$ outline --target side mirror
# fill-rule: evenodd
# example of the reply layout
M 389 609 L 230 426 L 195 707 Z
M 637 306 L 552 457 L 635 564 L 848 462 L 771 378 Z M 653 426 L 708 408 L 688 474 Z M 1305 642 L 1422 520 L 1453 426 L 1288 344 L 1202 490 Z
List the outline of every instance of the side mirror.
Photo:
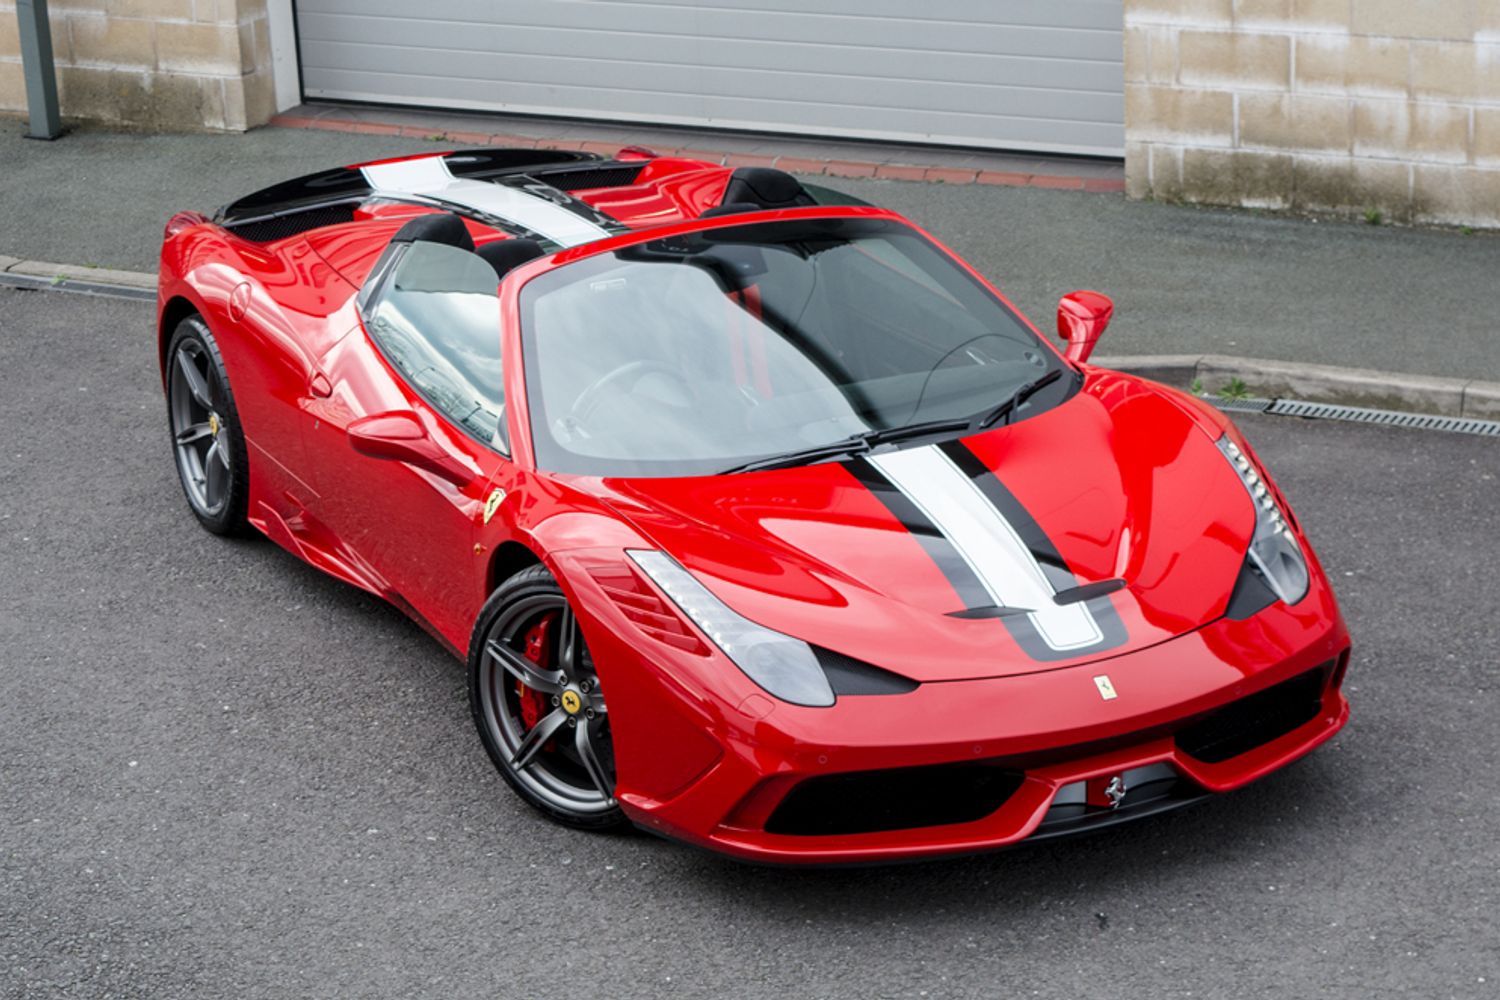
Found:
M 1076 291 L 1061 297 L 1058 310 L 1058 335 L 1067 342 L 1066 357 L 1070 360 L 1079 363 L 1085 362 L 1091 354 L 1097 341 L 1110 322 L 1114 309 L 1112 300 L 1103 294 L 1091 291 Z
M 399 461 L 431 473 L 462 488 L 473 480 L 474 473 L 449 456 L 432 438 L 414 413 L 407 411 L 395 411 L 365 417 L 350 424 L 346 431 L 353 451 L 374 458 Z

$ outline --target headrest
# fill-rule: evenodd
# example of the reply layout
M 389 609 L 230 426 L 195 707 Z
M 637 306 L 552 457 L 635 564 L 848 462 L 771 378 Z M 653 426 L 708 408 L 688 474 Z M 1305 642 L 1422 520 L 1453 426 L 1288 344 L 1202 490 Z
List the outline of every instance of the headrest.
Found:
M 477 254 L 490 264 L 497 274 L 497 278 L 502 278 L 511 270 L 529 261 L 544 255 L 544 250 L 537 241 L 521 238 L 511 238 L 489 242 L 478 248 Z
M 720 205 L 725 206 L 740 203 L 749 203 L 763 209 L 778 209 L 815 205 L 815 201 L 798 180 L 786 172 L 772 168 L 758 167 L 741 167 L 733 170 Z
M 762 207 L 754 203 L 741 201 L 723 204 L 709 208 L 700 213 L 699 218 L 702 219 L 750 212 L 761 211 Z
M 475 252 L 475 245 L 463 221 L 456 215 L 449 213 L 419 215 L 405 223 L 392 239 L 393 243 L 429 242 L 449 245 L 471 252 Z

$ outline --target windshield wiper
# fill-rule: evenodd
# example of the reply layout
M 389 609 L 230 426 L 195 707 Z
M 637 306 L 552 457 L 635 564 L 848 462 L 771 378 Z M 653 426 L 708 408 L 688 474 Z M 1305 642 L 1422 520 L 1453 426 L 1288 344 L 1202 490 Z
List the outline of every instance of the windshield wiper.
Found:
M 754 460 L 722 470 L 723 475 L 790 466 L 845 456 L 854 457 L 865 454 L 878 445 L 939 433 L 985 429 L 1003 416 L 1008 416 L 1032 395 L 1058 379 L 1063 372 L 1060 368 L 1022 385 L 1004 401 L 976 418 L 948 418 L 861 432 L 835 442 Z
M 878 445 L 937 433 L 967 430 L 974 424 L 972 418 L 949 418 L 920 423 L 865 431 L 831 443 L 751 461 L 722 471 L 721 475 L 786 466 L 844 456 L 858 456 L 866 453 Z
M 1059 367 L 1021 386 L 1007 399 L 980 416 L 972 426 L 981 430 L 989 427 L 1002 417 L 1006 417 L 1008 423 L 1015 410 L 1033 394 L 1060 378 L 1063 372 Z
M 790 466 L 846 456 L 853 457 L 868 452 L 870 445 L 865 439 L 866 434 L 859 434 L 836 442 L 757 459 L 721 470 L 718 474 L 724 475 Z

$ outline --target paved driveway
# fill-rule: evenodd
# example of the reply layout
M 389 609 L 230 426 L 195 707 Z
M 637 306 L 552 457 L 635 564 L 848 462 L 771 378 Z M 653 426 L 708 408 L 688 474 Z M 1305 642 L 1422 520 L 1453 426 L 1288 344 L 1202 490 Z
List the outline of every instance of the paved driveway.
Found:
M 510 796 L 472 735 L 461 667 L 398 613 L 299 564 L 269 543 L 223 543 L 196 528 L 174 482 L 143 305 L 0 288 L 0 995 L 7 997 L 797 997 L 1494 997 L 1500 977 L 1500 742 L 1497 738 L 1496 534 L 1500 449 L 1489 440 L 1261 417 L 1243 422 L 1310 529 L 1340 592 L 1355 638 L 1352 728 L 1307 761 L 1238 794 L 1102 836 L 940 864 L 833 873 L 746 868 L 638 835 L 590 836 L 550 827 Z

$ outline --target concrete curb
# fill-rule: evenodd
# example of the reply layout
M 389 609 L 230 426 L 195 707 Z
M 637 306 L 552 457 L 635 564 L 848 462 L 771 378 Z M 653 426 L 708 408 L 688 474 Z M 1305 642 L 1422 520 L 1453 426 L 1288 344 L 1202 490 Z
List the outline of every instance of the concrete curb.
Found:
M 1184 388 L 1198 381 L 1203 392 L 1217 392 L 1237 378 L 1251 397 L 1284 398 L 1444 416 L 1493 420 L 1500 419 L 1500 382 L 1385 372 L 1375 370 L 1216 355 L 1146 355 L 1091 358 L 1091 363 Z
M 908 164 L 843 157 L 768 156 L 693 147 L 675 148 L 653 147 L 657 155 L 686 157 L 733 167 L 748 166 L 774 167 L 797 174 L 955 184 L 977 184 L 1030 187 L 1103 193 L 1123 193 L 1126 183 L 1121 179 Z M 630 143 L 561 140 L 487 131 L 447 130 L 384 122 L 280 114 L 268 123 L 273 126 L 446 141 L 458 146 L 497 146 L 584 151 L 612 157 Z
M 0 274 L 21 276 L 43 280 L 78 283 L 155 291 L 157 280 L 156 274 L 28 260 L 0 255 Z
M 1119 370 L 1185 389 L 1198 382 L 1203 392 L 1217 392 L 1236 378 L 1245 384 L 1247 395 L 1268 398 L 1286 398 L 1454 417 L 1500 420 L 1500 382 L 1384 372 L 1374 370 L 1217 355 L 1138 355 L 1093 358 L 1090 362 L 1101 367 Z M 137 298 L 148 298 L 156 290 L 156 274 L 35 261 L 0 255 L 0 280 L 9 275 L 18 284 L 109 292 L 113 289 Z

